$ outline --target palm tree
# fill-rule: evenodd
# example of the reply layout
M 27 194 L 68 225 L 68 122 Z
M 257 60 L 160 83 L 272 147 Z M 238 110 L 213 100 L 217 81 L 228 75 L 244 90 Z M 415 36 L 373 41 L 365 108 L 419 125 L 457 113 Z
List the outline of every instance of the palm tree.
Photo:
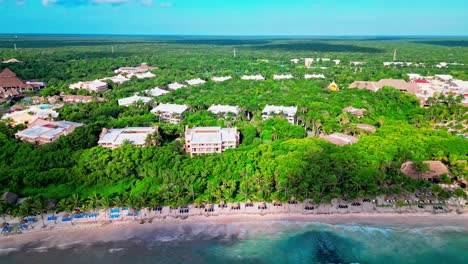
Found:
M 71 208 L 75 211 L 80 208 L 82 201 L 82 200 L 79 196 L 78 194 L 73 194 L 73 195 L 69 197 L 69 204 L 74 207 Z
M 48 200 L 44 197 L 40 195 L 36 197 L 35 197 L 33 202 L 32 205 L 32 209 L 35 213 L 36 214 L 40 214 L 43 226 L 44 229 L 46 226 L 44 220 L 44 214 L 47 213 L 48 205 Z
M 11 204 L 8 202 L 4 200 L 0 201 L 0 214 L 2 217 L 4 222 L 6 222 L 6 215 L 8 215 L 11 211 Z

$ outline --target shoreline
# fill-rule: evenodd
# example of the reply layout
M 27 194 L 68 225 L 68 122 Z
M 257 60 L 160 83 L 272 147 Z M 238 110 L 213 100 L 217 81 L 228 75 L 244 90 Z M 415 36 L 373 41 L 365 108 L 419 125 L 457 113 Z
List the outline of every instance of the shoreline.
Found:
M 304 211 L 302 205 L 284 205 L 280 209 L 269 204 L 267 210 L 258 210 L 254 208 L 236 210 L 216 208 L 214 212 L 205 213 L 203 209 L 190 208 L 191 213 L 187 214 L 179 213 L 179 210 L 172 210 L 165 206 L 161 212 L 150 211 L 145 209 L 141 211 L 142 215 L 137 217 L 131 216 L 124 216 L 117 220 L 109 221 L 109 214 L 104 211 L 99 211 L 99 217 L 94 219 L 76 219 L 72 223 L 52 222 L 46 222 L 47 227 L 42 228 L 42 222 L 39 217 L 33 229 L 26 230 L 19 234 L 8 234 L 0 237 L 0 250 L 6 251 L 20 248 L 29 244 L 46 243 L 59 248 L 65 245 L 74 245 L 84 243 L 119 241 L 135 238 L 142 234 L 147 234 L 164 228 L 175 229 L 188 225 L 218 225 L 243 224 L 247 225 L 262 224 L 270 222 L 344 224 L 371 225 L 375 224 L 396 225 L 404 225 L 408 227 L 421 227 L 456 226 L 468 229 L 468 208 L 463 207 L 461 211 L 449 208 L 445 211 L 436 213 L 425 210 L 419 211 L 413 208 L 380 208 L 359 208 L 362 210 L 328 211 L 322 205 L 322 211 L 319 207 L 314 211 Z M 270 229 L 266 225 L 265 230 Z

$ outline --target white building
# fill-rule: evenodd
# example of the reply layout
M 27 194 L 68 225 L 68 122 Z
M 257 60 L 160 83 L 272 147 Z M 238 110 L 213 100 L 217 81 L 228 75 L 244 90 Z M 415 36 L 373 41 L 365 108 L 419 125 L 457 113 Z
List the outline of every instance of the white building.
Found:
M 444 62 L 441 62 L 435 66 L 438 68 L 448 68 L 448 63 Z
M 126 127 L 128 128 L 113 129 L 109 129 L 103 128 L 99 139 L 98 144 L 103 147 L 113 149 L 119 147 L 126 142 L 139 147 L 145 146 L 150 144 L 149 140 L 147 140 L 149 135 L 153 134 L 157 131 L 158 127 Z
M 447 82 L 453 79 L 453 76 L 445 74 L 438 74 L 433 76 L 435 77 L 435 78 L 445 82 Z
M 211 80 L 215 82 L 222 82 L 232 79 L 232 77 L 230 76 L 224 76 L 220 77 L 212 77 Z
M 229 113 L 236 115 L 238 114 L 240 110 L 239 107 L 235 106 L 223 105 L 213 105 L 207 110 L 209 111 L 216 115 L 217 114 L 223 114 L 227 115 Z
M 130 77 L 134 76 L 139 79 L 153 78 L 157 76 L 156 75 L 150 72 L 145 72 L 143 73 L 139 73 L 131 74 L 127 75 Z
M 354 61 L 350 62 L 351 67 L 352 66 L 357 66 L 362 65 L 365 63 L 363 62 L 357 61 Z
M 145 63 L 142 63 L 140 66 L 136 67 L 122 67 L 114 71 L 115 73 L 119 73 L 132 74 L 144 72 L 151 71 L 157 69 L 157 67 L 153 67 L 149 66 Z
M 16 133 L 15 136 L 21 140 L 26 141 L 32 143 L 44 144 L 53 142 L 63 135 L 67 135 L 73 132 L 76 127 L 84 126 L 80 123 L 71 122 L 67 121 L 48 121 L 40 119 L 37 119 L 26 129 Z
M 169 89 L 174 90 L 176 90 L 186 87 L 186 86 L 177 82 L 173 83 L 171 83 L 167 85 Z
M 306 58 L 305 57 L 304 62 L 306 68 L 310 68 L 313 62 L 314 62 L 314 58 Z
M 236 128 L 205 127 L 196 127 L 192 129 L 186 128 L 185 135 L 185 151 L 191 155 L 191 157 L 199 155 L 211 154 L 216 153 L 221 153 L 228 149 L 237 148 L 239 144 L 240 139 L 240 135 Z
M 265 79 L 262 75 L 258 74 L 256 75 L 245 75 L 241 76 L 241 79 L 244 80 L 257 80 L 255 81 L 261 80 L 265 80 Z
M 151 110 L 152 113 L 160 117 L 161 120 L 167 121 L 174 124 L 178 124 L 182 118 L 183 117 L 183 113 L 188 110 L 188 106 L 186 105 L 170 104 L 165 104 L 163 103 L 158 105 L 158 106 Z
M 304 77 L 306 79 L 323 79 L 325 78 L 324 74 L 305 74 Z
M 289 60 L 295 64 L 297 64 L 299 61 L 300 60 L 296 58 L 294 59 Z
M 125 98 L 119 99 L 118 102 L 119 106 L 129 106 L 135 104 L 140 101 L 144 103 L 147 103 L 154 99 L 150 98 L 152 97 L 146 97 L 135 95 L 133 95 L 133 96 Z
M 407 74 L 410 80 L 417 80 L 424 79 L 422 78 L 424 77 L 419 74 L 411 73 L 409 73 Z
M 206 81 L 199 78 L 194 79 L 186 80 L 186 83 L 189 85 L 194 86 L 201 85 L 206 83 Z
M 297 111 L 297 107 L 295 106 L 290 107 L 280 106 L 266 105 L 264 109 L 262 111 L 262 119 L 265 120 L 269 118 L 271 118 L 281 114 L 284 114 L 286 118 L 290 123 L 294 125 L 295 123 L 295 116 Z
M 291 79 L 295 77 L 290 74 L 285 75 L 283 74 L 279 75 L 275 74 L 274 75 L 273 79 L 276 80 L 278 80 Z
M 165 90 L 158 88 L 160 87 L 155 87 L 155 88 L 148 90 L 145 91 L 145 93 L 151 96 L 158 97 L 162 96 L 169 93 L 170 92 Z
M 25 110 L 17 111 L 11 113 L 7 113 L 3 115 L 1 119 L 5 121 L 10 119 L 14 125 L 24 124 L 27 125 L 32 124 L 35 120 L 40 119 L 54 119 L 58 117 L 59 113 L 55 111 L 51 108 L 41 108 L 43 106 L 41 105 L 36 106 L 32 106 Z
M 130 81 L 130 79 L 120 74 L 112 77 L 102 79 L 100 79 L 104 81 L 105 80 L 110 80 L 114 83 L 119 84 L 121 84 L 125 82 Z
M 334 65 L 339 65 L 341 62 L 341 60 L 336 59 L 332 61 L 336 64 Z
M 81 81 L 77 83 L 71 84 L 69 86 L 70 89 L 84 89 L 89 91 L 90 92 L 102 92 L 107 90 L 108 88 L 108 84 L 99 80 L 93 80 L 95 81 L 81 82 Z

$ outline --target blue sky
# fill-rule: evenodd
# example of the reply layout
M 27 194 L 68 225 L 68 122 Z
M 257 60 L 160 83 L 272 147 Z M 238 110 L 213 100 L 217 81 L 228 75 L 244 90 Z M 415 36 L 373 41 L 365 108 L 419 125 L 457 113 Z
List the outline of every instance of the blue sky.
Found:
M 152 35 L 169 34 L 202 35 L 468 35 L 468 1 L 463 0 L 291 0 L 79 0 L 0 0 L 0 18 L 3 22 L 0 33 L 58 33 L 81 34 L 148 34 Z

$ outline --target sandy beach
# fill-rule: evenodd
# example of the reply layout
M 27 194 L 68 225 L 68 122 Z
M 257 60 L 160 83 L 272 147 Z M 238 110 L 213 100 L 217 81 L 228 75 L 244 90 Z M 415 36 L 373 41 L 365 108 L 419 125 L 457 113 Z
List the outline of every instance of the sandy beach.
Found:
M 40 218 L 21 233 L 5 234 L 0 237 L 0 250 L 13 250 L 25 245 L 46 242 L 49 246 L 61 248 L 81 243 L 120 241 L 135 238 L 149 232 L 157 232 L 158 228 L 175 228 L 186 224 L 223 225 L 239 223 L 260 223 L 285 221 L 294 222 L 315 222 L 333 224 L 395 224 L 439 226 L 437 225 L 468 227 L 468 208 L 453 207 L 445 206 L 443 210 L 435 210 L 431 205 L 421 209 L 416 206 L 394 207 L 377 207 L 370 203 L 365 203 L 360 206 L 344 208 L 337 208 L 331 204 L 317 206 L 312 210 L 304 210 L 304 204 L 283 204 L 279 206 L 274 206 L 270 203 L 266 204 L 267 209 L 258 209 L 259 202 L 252 207 L 246 207 L 242 204 L 239 210 L 233 210 L 230 203 L 224 209 L 215 204 L 213 212 L 207 212 L 202 208 L 189 207 L 189 213 L 181 213 L 179 209 L 172 209 L 164 206 L 161 211 L 155 211 L 143 209 L 137 217 L 128 215 L 127 210 L 120 210 L 120 218 L 109 220 L 109 212 L 99 211 L 98 217 L 75 219 L 71 222 L 62 222 L 59 214 L 57 221 L 46 221 L 44 227 Z M 14 223 L 14 219 L 10 219 L 10 223 Z M 265 229 L 269 228 L 266 224 Z

